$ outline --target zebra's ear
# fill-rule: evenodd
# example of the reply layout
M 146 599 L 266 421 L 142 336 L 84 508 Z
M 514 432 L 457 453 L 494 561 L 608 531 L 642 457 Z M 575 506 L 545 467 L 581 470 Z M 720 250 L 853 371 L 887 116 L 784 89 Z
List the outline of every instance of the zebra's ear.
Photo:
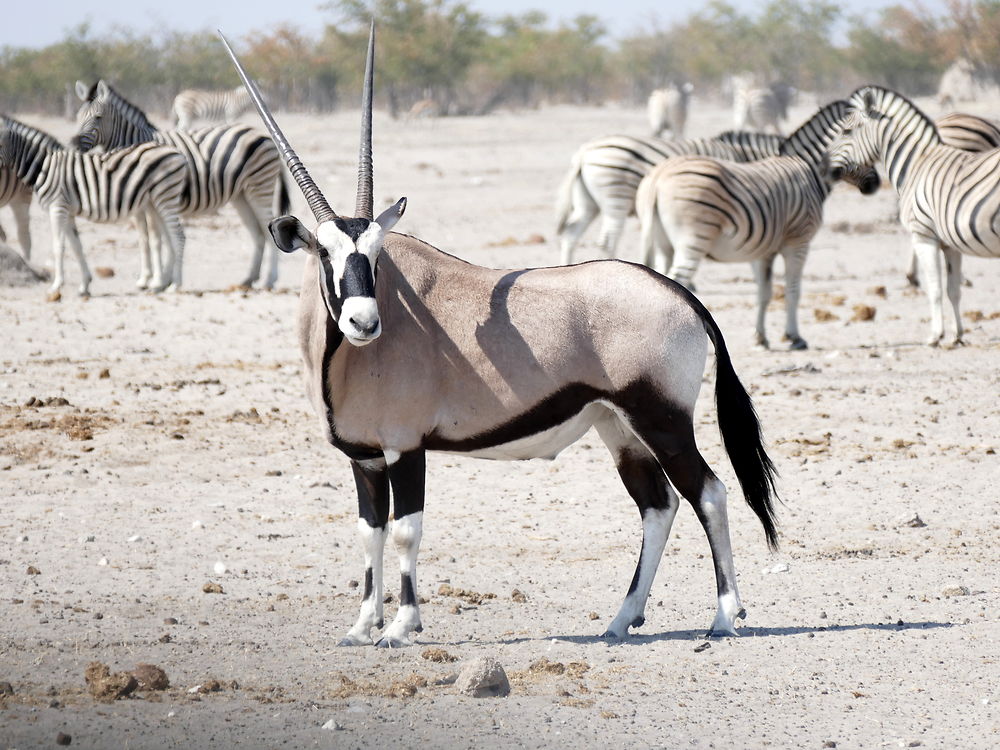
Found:
M 876 108 L 876 98 L 874 92 L 870 89 L 866 89 L 862 95 L 862 101 L 864 108 L 864 113 L 866 117 L 874 117 L 878 114 Z
M 276 246 L 285 253 L 290 253 L 302 248 L 311 254 L 316 254 L 316 240 L 313 234 L 306 229 L 297 218 L 290 216 L 281 216 L 270 221 L 268 227 Z
M 78 97 L 82 101 L 87 101 L 90 87 L 86 85 L 83 81 L 77 79 L 75 86 L 75 91 Z
M 109 92 L 109 88 L 107 83 L 102 79 L 97 82 L 96 95 L 102 98 L 108 96 Z

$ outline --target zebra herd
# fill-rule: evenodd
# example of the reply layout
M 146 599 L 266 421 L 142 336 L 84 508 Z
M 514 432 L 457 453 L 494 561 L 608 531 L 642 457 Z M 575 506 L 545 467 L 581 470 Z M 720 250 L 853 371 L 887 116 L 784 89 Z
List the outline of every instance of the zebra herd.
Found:
M 802 275 L 810 241 L 822 223 L 822 206 L 835 181 L 844 180 L 869 195 L 881 185 L 875 167 L 880 165 L 899 194 L 903 226 L 913 235 L 913 253 L 908 279 L 924 285 L 931 308 L 931 345 L 943 341 L 942 286 L 946 287 L 956 321 L 955 343 L 961 343 L 962 326 L 959 314 L 962 254 L 1000 257 L 1000 177 L 992 170 L 1000 158 L 1000 126 L 974 115 L 953 113 L 934 123 L 902 95 L 873 85 L 857 90 L 848 101 L 835 101 L 821 108 L 790 136 L 736 130 L 706 138 L 662 140 L 654 136 L 611 135 L 587 142 L 576 151 L 556 197 L 557 231 L 563 264 L 572 262 L 573 251 L 587 227 L 600 215 L 599 249 L 607 256 L 613 256 L 628 215 L 638 215 L 641 227 L 641 252 L 644 263 L 693 289 L 692 277 L 703 257 L 725 262 L 750 261 L 757 286 L 756 344 L 768 347 L 763 318 L 772 294 L 772 265 L 778 254 L 784 258 L 786 282 L 786 338 L 794 350 L 807 347 L 796 322 Z M 754 108 L 784 115 L 789 90 L 776 86 L 755 89 L 738 80 L 734 86 L 737 121 L 762 123 Z M 654 92 L 658 107 L 662 91 Z
M 48 298 L 59 300 L 64 279 L 64 255 L 68 244 L 80 265 L 80 295 L 89 295 L 92 278 L 75 223 L 79 217 L 102 223 L 131 220 L 140 233 L 140 271 L 137 287 L 158 291 L 181 288 L 185 237 L 181 219 L 216 210 L 226 204 L 234 206 L 251 235 L 253 253 L 250 270 L 241 285 L 248 287 L 259 281 L 265 245 L 270 249 L 268 269 L 262 286 L 272 289 L 278 278 L 277 251 L 267 233 L 267 221 L 288 211 L 288 195 L 277 150 L 268 136 L 246 125 L 227 125 L 160 132 L 142 111 L 102 80 L 91 86 L 77 81 L 76 92 L 83 103 L 77 116 L 78 129 L 68 148 L 41 130 L 7 116 L 0 116 L 0 205 L 10 205 L 14 211 L 23 259 L 30 262 L 32 248 L 27 214 L 33 195 L 49 215 L 53 238 L 53 276 Z M 250 105 L 243 89 L 226 92 L 182 92 L 175 106 L 185 124 L 196 118 L 231 117 Z M 100 145 L 102 153 L 91 152 Z M 0 229 L 0 241 L 7 238 Z

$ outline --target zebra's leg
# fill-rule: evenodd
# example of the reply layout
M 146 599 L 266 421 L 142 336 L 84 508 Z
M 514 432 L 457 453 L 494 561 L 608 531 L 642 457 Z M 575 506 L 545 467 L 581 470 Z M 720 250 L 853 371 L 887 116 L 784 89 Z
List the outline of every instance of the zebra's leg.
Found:
M 411 644 L 409 633 L 423 631 L 420 615 L 417 591 L 416 563 L 422 534 L 422 520 L 424 504 L 425 474 L 425 452 L 421 449 L 401 455 L 395 454 L 387 455 L 388 474 L 392 492 L 394 519 L 391 526 L 391 534 L 399 559 L 401 582 L 398 613 L 376 645 L 380 647 L 397 648 Z
M 70 217 L 66 227 L 66 236 L 79 264 L 81 277 L 79 292 L 80 297 L 89 297 L 90 293 L 89 289 L 92 277 L 89 267 L 84 254 L 81 241 L 74 220 Z
M 707 233 L 699 237 L 694 233 L 686 229 L 680 231 L 680 236 L 673 240 L 674 257 L 667 275 L 690 290 L 694 291 L 693 277 L 702 259 L 707 255 L 711 245 L 715 239 Z M 672 230 L 671 234 L 673 235 L 679 230 Z M 663 222 L 663 215 L 659 218 Z
M 382 458 L 369 461 L 351 461 L 358 495 L 359 509 L 358 527 L 364 554 L 365 567 L 363 599 L 358 619 L 338 645 L 345 646 L 372 645 L 371 631 L 372 627 L 381 628 L 383 624 L 383 558 L 389 509 L 389 483 L 386 463 Z
M 168 250 L 169 260 L 164 263 L 164 278 L 161 286 L 154 287 L 155 291 L 162 291 L 166 289 L 177 292 L 182 288 L 182 270 L 185 239 L 183 228 L 178 215 L 172 206 L 162 206 L 151 215 L 161 239 L 161 244 L 165 239 Z
M 808 253 L 808 246 L 787 247 L 782 250 L 785 275 L 785 303 L 786 319 L 785 336 L 790 342 L 789 350 L 804 350 L 808 348 L 808 344 L 800 335 L 798 325 L 798 310 L 801 297 L 801 283 L 805 264 Z
M 960 312 L 961 289 L 963 284 L 962 271 L 962 256 L 960 252 L 950 248 L 944 248 L 944 260 L 947 279 L 947 294 L 952 306 L 956 329 L 954 345 L 963 345 L 963 325 Z
M 626 216 L 615 213 L 604 212 L 603 215 L 598 244 L 600 249 L 605 256 L 609 258 L 615 257 L 616 248 L 623 230 Z
M 906 274 L 907 284 L 915 289 L 919 287 L 918 261 L 915 249 L 911 249 L 908 268 Z
M 657 460 L 622 420 L 611 411 L 594 425 L 602 440 L 610 451 L 624 485 L 639 509 L 642 521 L 643 535 L 639 559 L 625 599 L 603 636 L 607 638 L 627 639 L 629 627 L 640 627 L 645 622 L 644 613 L 649 594 L 679 502 Z
M 563 223 L 558 232 L 561 251 L 561 265 L 571 264 L 573 252 L 583 233 L 601 211 L 582 182 L 581 176 L 577 175 L 573 180 L 571 188 L 570 208 L 568 217 Z
M 252 250 L 252 256 L 249 274 L 240 284 L 240 286 L 249 289 L 259 280 L 265 244 L 268 234 L 264 229 L 266 225 L 266 207 L 262 213 L 258 207 L 253 205 L 250 198 L 245 195 L 234 195 L 231 203 L 236 209 L 244 225 L 251 236 Z M 276 267 L 272 262 L 272 273 L 276 273 Z M 268 288 L 274 287 L 272 281 Z
M 921 284 L 924 288 L 929 302 L 931 319 L 931 330 L 930 335 L 926 342 L 928 346 L 937 346 L 943 337 L 944 332 L 943 327 L 942 270 L 941 265 L 943 257 L 939 243 L 934 239 L 922 237 L 915 237 L 913 241 L 914 252 L 917 257 L 920 272 Z
M 756 345 L 765 349 L 769 349 L 769 342 L 766 335 L 766 327 L 765 323 L 767 307 L 772 297 L 773 291 L 773 264 L 775 255 L 770 256 L 752 261 L 751 265 L 757 289 L 757 305 L 754 341 Z
M 139 254 L 140 266 L 139 275 L 136 282 L 136 287 L 140 289 L 144 289 L 148 288 L 153 274 L 150 263 L 150 241 L 148 224 L 144 213 L 138 213 L 132 217 L 133 227 L 137 234 L 139 239 L 140 250 Z M 160 275 L 157 271 L 156 277 L 158 281 Z
M 29 211 L 31 198 L 31 194 L 29 191 L 25 197 L 20 197 L 16 196 L 9 204 L 14 214 L 16 226 L 18 242 L 22 252 L 22 256 L 25 261 L 30 263 L 32 246 L 30 230 L 30 218 Z
M 64 281 L 64 260 L 67 228 L 66 227 L 69 220 L 68 214 L 63 207 L 54 204 L 50 210 L 50 221 L 52 237 L 53 261 L 53 279 L 48 291 L 49 300 L 58 300 L 61 293 L 61 287 Z

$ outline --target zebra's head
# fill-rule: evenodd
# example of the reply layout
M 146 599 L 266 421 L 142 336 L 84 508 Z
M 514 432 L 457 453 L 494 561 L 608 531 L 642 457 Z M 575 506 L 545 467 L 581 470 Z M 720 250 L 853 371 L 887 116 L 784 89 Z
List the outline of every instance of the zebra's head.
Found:
M 864 185 L 870 185 L 868 192 L 874 192 L 881 182 L 872 183 L 870 176 L 866 177 L 865 169 L 874 172 L 874 166 L 880 160 L 881 149 L 879 145 L 879 123 L 885 116 L 877 109 L 876 92 L 869 88 L 864 88 L 855 93 L 849 101 L 850 106 L 841 120 L 839 132 L 829 149 L 829 176 L 834 180 L 846 180 L 858 185 L 862 192 L 866 192 Z M 859 184 L 858 180 L 866 181 Z M 874 179 L 878 180 L 877 173 Z
M 318 223 L 315 232 L 311 232 L 294 216 L 282 216 L 270 222 L 269 229 L 277 247 L 287 253 L 302 249 L 316 258 L 319 290 L 328 313 L 337 323 L 339 329 L 352 345 L 361 346 L 373 342 L 381 333 L 382 328 L 376 297 L 377 262 L 385 237 L 405 211 L 406 199 L 402 198 L 377 217 L 373 217 L 372 116 L 374 49 L 374 21 L 370 30 L 364 84 L 356 218 L 342 218 L 335 213 L 284 136 L 264 101 L 256 84 L 247 74 L 223 36 L 223 41 L 257 110 L 284 158 L 289 170 L 302 191 Z
M 152 139 L 156 129 L 141 110 L 123 97 L 102 78 L 96 84 L 89 86 L 81 81 L 77 81 L 75 90 L 82 103 L 77 115 L 77 134 L 69 141 L 72 148 L 85 152 L 102 145 L 106 150 L 126 146 Z

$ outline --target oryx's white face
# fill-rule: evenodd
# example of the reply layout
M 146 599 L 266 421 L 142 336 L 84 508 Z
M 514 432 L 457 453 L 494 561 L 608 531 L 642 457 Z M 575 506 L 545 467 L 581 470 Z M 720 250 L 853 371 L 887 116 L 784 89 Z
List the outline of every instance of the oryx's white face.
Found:
M 302 248 L 318 259 L 318 283 L 325 306 L 347 340 L 355 346 L 362 346 L 372 342 L 381 334 L 382 328 L 375 293 L 378 257 L 381 251 L 385 235 L 395 224 L 405 209 L 405 197 L 373 220 L 352 218 L 346 219 L 338 217 L 322 222 L 313 236 L 296 218 L 288 216 L 275 219 L 269 226 L 277 247 L 287 253 Z

